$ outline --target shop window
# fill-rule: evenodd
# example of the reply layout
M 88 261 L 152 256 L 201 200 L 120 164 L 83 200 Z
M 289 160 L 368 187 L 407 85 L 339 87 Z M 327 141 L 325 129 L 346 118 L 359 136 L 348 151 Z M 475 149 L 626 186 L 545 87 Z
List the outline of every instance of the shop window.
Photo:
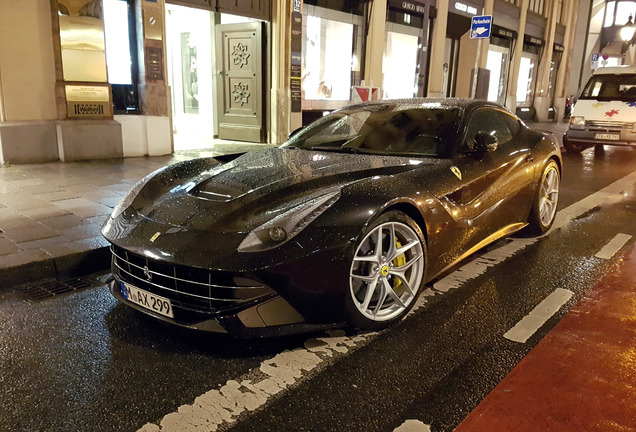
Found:
M 503 104 L 505 100 L 506 81 L 509 55 L 509 49 L 495 45 L 491 45 L 488 52 L 487 63 L 487 67 L 490 71 L 490 75 L 487 100 Z
M 418 95 L 418 80 L 420 73 L 420 53 L 425 40 L 424 33 L 425 24 L 424 10 L 406 11 L 389 2 L 387 12 L 387 18 L 385 42 L 383 57 L 383 80 L 382 85 L 383 99 L 408 98 Z
M 534 57 L 522 55 L 520 62 L 518 78 L 516 100 L 518 106 L 525 106 L 531 104 L 531 97 L 533 80 L 534 78 L 535 66 Z
M 327 110 L 340 107 L 344 101 L 349 101 L 351 97 L 351 87 L 358 84 L 360 71 L 360 55 L 361 25 L 362 17 L 345 12 L 304 5 L 302 57 L 302 80 L 303 110 Z
M 114 111 L 115 114 L 132 113 L 137 113 L 139 109 L 137 86 L 137 79 L 138 73 L 135 38 L 135 26 L 133 0 L 103 0 L 106 57 L 108 76 L 108 80 L 112 87 Z
M 303 76 L 303 88 L 305 95 L 305 99 L 325 99 L 346 100 L 350 98 L 353 37 L 353 25 L 308 15 L 307 19 L 304 51 L 305 66 Z
M 400 98 L 410 98 L 417 94 L 417 76 L 416 74 L 418 62 L 419 45 L 418 36 L 394 31 L 387 31 L 387 36 L 383 64 L 383 98 L 387 99 Z

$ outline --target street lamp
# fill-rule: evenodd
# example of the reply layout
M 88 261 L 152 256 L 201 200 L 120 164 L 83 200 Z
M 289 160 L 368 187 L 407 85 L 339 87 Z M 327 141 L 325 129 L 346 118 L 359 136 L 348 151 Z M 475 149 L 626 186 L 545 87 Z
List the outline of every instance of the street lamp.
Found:
M 635 36 L 636 28 L 635 24 L 633 22 L 632 15 L 630 15 L 626 24 L 620 28 L 620 36 L 622 41 L 623 41 L 621 49 L 621 54 L 625 54 L 630 45 L 634 44 L 636 42 L 634 36 Z

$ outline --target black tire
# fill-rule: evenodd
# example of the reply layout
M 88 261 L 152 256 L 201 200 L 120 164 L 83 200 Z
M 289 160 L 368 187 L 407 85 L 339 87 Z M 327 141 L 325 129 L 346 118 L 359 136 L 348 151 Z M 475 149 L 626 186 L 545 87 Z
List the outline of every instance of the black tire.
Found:
M 591 146 L 578 142 L 569 140 L 564 135 L 563 140 L 563 144 L 565 149 L 569 152 L 576 153 L 580 153 L 584 150 Z
M 541 235 L 550 229 L 554 222 L 558 203 L 560 183 L 560 172 L 557 164 L 554 160 L 550 160 L 544 168 L 538 184 L 528 222 L 529 224 L 528 228 L 531 234 Z
M 421 228 L 409 217 L 401 211 L 390 211 L 381 215 L 362 232 L 359 240 L 354 247 L 349 279 L 349 288 L 346 298 L 346 310 L 348 322 L 355 327 L 364 330 L 379 330 L 387 327 L 402 319 L 414 305 L 424 285 L 426 264 L 426 247 Z

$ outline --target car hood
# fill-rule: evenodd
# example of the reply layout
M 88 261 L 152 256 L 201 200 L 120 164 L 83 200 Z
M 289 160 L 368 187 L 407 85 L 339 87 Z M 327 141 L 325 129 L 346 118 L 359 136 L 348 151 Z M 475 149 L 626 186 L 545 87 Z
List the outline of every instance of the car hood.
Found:
M 156 222 L 214 232 L 235 232 L 248 231 L 292 207 L 331 190 L 342 189 L 348 185 L 369 179 L 394 175 L 436 163 L 435 159 L 416 159 L 405 157 L 353 154 L 275 148 L 248 153 L 226 164 L 220 164 L 213 159 L 201 159 L 174 165 L 154 177 L 142 190 L 133 202 L 133 207 L 139 215 Z
M 580 99 L 575 105 L 571 116 L 584 116 L 586 120 L 617 122 L 634 122 L 636 115 L 636 105 L 634 102 L 620 101 L 601 101 L 594 99 Z

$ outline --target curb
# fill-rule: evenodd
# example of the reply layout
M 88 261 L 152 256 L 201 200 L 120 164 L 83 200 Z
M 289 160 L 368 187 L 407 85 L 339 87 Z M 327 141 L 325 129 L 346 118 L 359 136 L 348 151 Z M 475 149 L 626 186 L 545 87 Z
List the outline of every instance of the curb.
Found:
M 86 251 L 24 264 L 3 269 L 0 269 L 0 276 L 2 280 L 2 284 L 0 284 L 0 293 L 14 291 L 17 286 L 35 282 L 43 279 L 64 278 L 76 276 L 81 276 L 110 269 L 110 264 L 111 260 L 109 247 L 105 246 L 95 249 Z

